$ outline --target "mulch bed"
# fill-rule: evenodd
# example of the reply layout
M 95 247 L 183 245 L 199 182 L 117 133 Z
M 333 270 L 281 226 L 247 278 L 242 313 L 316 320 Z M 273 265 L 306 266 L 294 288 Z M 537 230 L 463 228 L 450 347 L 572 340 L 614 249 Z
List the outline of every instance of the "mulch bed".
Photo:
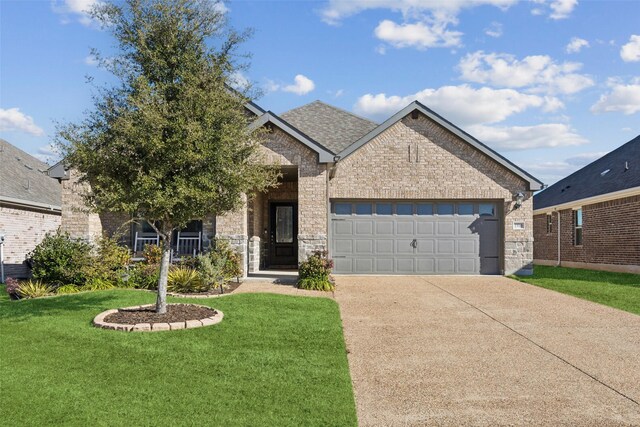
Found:
M 204 292 L 192 293 L 175 293 L 181 296 L 211 296 L 231 293 L 237 289 L 242 283 L 239 283 L 234 281 L 228 283 L 224 285 L 222 291 L 218 288 L 212 289 L 208 291 Z
M 218 312 L 212 308 L 187 304 L 167 304 L 167 313 L 163 314 L 159 314 L 155 312 L 155 307 L 132 309 L 120 309 L 116 312 L 105 317 L 104 321 L 108 323 L 113 323 L 131 325 L 143 323 L 161 323 L 184 322 L 188 320 L 198 319 L 202 319 L 213 316 Z

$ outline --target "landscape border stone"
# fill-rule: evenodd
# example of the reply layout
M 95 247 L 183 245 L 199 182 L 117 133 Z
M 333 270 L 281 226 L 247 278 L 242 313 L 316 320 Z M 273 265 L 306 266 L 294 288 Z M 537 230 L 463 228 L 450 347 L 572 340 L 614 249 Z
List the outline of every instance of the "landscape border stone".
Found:
M 164 322 L 129 324 L 123 324 L 106 322 L 104 319 L 111 314 L 117 313 L 120 310 L 129 310 L 142 309 L 154 307 L 154 304 L 126 307 L 120 309 L 113 309 L 107 310 L 97 315 L 93 320 L 93 325 L 98 328 L 129 332 L 151 332 L 198 328 L 201 327 L 214 325 L 222 321 L 224 314 L 219 310 L 212 316 L 201 319 L 191 319 L 184 322 L 176 322 L 168 323 Z M 210 308 L 206 306 L 195 304 L 179 304 L 182 305 L 187 305 Z

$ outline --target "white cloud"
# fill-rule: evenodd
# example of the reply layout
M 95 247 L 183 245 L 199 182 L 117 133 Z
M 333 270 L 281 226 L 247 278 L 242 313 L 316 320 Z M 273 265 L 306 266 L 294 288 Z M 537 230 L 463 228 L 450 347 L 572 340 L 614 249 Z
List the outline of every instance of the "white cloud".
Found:
M 243 90 L 247 89 L 251 85 L 250 81 L 247 76 L 246 76 L 240 71 L 235 71 L 229 76 L 228 81 L 230 86 L 236 89 Z
M 555 0 L 550 3 L 550 7 L 552 11 L 549 18 L 556 20 L 564 19 L 568 18 L 572 11 L 577 6 L 578 2 L 577 0 Z
M 97 66 L 99 65 L 99 61 L 92 55 L 89 55 L 85 57 L 84 62 L 86 65 L 91 66 Z
M 567 53 L 579 53 L 582 48 L 591 46 L 587 40 L 576 37 L 573 37 L 567 45 L 565 49 Z
M 52 164 L 60 159 L 60 155 L 56 147 L 52 144 L 48 144 L 48 145 L 38 148 L 37 153 L 34 153 L 33 156 L 46 163 Z
M 37 136 L 43 136 L 45 131 L 36 125 L 32 117 L 20 112 L 19 108 L 12 108 L 6 109 L 0 108 L 0 131 L 22 131 Z
M 516 59 L 513 55 L 501 53 L 485 53 L 481 51 L 468 54 L 459 61 L 458 68 L 461 73 L 461 78 L 468 81 L 489 84 L 493 86 L 517 88 L 526 88 L 531 92 L 541 92 L 570 94 L 578 92 L 594 84 L 593 80 L 588 76 L 576 73 L 583 65 L 575 62 L 556 63 L 548 55 L 534 55 L 525 57 L 521 60 Z
M 503 27 L 501 23 L 496 22 L 492 22 L 489 27 L 485 28 L 484 32 L 487 35 L 494 38 L 498 38 L 502 36 L 503 34 Z
M 299 95 L 304 95 L 314 90 L 315 88 L 315 83 L 311 79 L 301 74 L 299 74 L 294 77 L 294 84 L 285 85 L 279 84 L 269 80 L 267 83 L 266 88 L 269 92 L 281 91 L 293 93 Z
M 520 162 L 519 165 L 529 172 L 540 178 L 549 185 L 556 181 L 565 177 L 586 165 L 598 159 L 608 153 L 605 152 L 591 152 L 573 156 L 563 160 L 549 161 L 538 161 Z
M 338 98 L 342 96 L 344 94 L 344 90 L 342 89 L 340 89 L 336 91 L 331 95 L 335 98 Z
M 229 12 L 229 8 L 228 7 L 224 2 L 220 0 L 216 0 L 214 5 L 213 8 L 218 12 L 222 14 L 225 14 Z
M 629 85 L 615 79 L 609 79 L 608 84 L 610 91 L 600 96 L 599 100 L 590 109 L 592 113 L 614 112 L 621 112 L 626 115 L 630 115 L 640 111 L 640 78 L 634 78 Z
M 462 9 L 475 7 L 483 5 L 491 5 L 505 9 L 514 4 L 517 0 L 432 0 L 428 1 L 420 0 L 330 0 L 325 8 L 321 12 L 322 20 L 331 25 L 337 25 L 345 18 L 370 9 L 388 9 L 402 14 L 403 22 L 395 22 L 389 19 L 382 20 L 375 29 L 374 33 L 377 38 L 397 48 L 414 47 L 420 49 L 425 49 L 435 47 L 445 47 L 460 46 L 463 33 L 449 29 L 449 26 L 458 24 L 457 16 Z
M 640 35 L 631 35 L 628 43 L 622 46 L 620 53 L 621 58 L 626 62 L 636 62 L 640 61 Z
M 503 127 L 479 125 L 469 126 L 468 131 L 478 139 L 494 148 L 508 151 L 511 150 L 521 150 L 539 148 L 550 148 L 580 145 L 589 142 L 577 133 L 569 126 L 565 124 L 552 123 L 529 126 L 517 126 Z
M 447 22 L 436 22 L 430 23 L 422 22 L 398 24 L 389 20 L 384 20 L 379 23 L 374 32 L 377 38 L 388 43 L 394 47 L 398 48 L 413 47 L 420 49 L 424 49 L 432 47 L 445 47 L 460 46 L 462 33 L 457 31 L 451 31 L 447 30 Z
M 521 93 L 512 89 L 494 89 L 485 87 L 478 89 L 473 88 L 467 85 L 446 86 L 436 89 L 428 88 L 413 94 L 405 96 L 388 96 L 384 93 L 363 95 L 357 101 L 354 107 L 355 111 L 363 115 L 379 119 L 386 118 L 403 108 L 415 100 L 423 103 L 456 124 L 461 126 L 485 123 L 496 123 L 504 120 L 511 115 L 522 112 L 530 108 L 540 108 L 546 111 L 554 111 L 562 107 L 562 103 L 555 98 Z
M 66 24 L 70 22 L 72 18 L 76 18 L 82 24 L 86 26 L 92 25 L 93 21 L 89 15 L 89 12 L 93 6 L 102 3 L 98 0 L 56 0 L 52 2 L 52 10 L 62 16 L 62 22 Z

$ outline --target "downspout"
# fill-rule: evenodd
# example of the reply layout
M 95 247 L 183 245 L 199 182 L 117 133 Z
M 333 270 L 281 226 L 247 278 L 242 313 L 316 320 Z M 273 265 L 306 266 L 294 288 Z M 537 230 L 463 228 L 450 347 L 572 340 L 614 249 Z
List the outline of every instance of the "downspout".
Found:
M 557 230 L 557 236 L 558 234 L 557 241 L 557 262 L 556 266 L 559 267 L 561 264 L 561 222 L 560 211 L 556 210 L 558 223 Z
M 0 234 L 0 283 L 5 283 L 4 268 L 4 242 L 5 238 L 4 234 Z

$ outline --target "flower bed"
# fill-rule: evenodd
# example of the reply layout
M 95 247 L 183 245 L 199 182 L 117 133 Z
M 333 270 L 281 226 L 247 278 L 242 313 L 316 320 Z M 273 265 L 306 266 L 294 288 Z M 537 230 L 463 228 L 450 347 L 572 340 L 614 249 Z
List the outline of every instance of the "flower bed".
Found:
M 93 325 L 100 328 L 122 331 L 146 332 L 153 331 L 163 331 L 195 328 L 217 324 L 223 319 L 223 313 L 206 306 L 191 304 L 167 304 L 167 314 L 156 314 L 154 305 L 137 306 L 108 310 L 95 317 L 93 321 Z

